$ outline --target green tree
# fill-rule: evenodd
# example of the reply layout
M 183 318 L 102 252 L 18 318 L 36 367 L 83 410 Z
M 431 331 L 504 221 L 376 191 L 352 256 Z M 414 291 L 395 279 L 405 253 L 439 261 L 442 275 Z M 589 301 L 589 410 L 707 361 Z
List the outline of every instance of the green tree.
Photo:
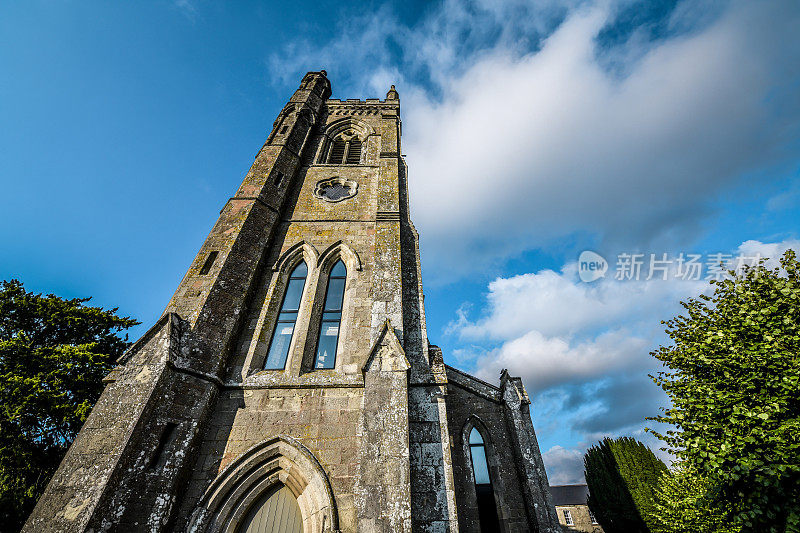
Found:
M 800 267 L 793 251 L 787 251 L 780 260 L 781 268 L 769 269 L 764 261 L 739 273 L 731 271 L 725 279 L 713 282 L 714 294 L 683 302 L 687 314 L 664 323 L 673 344 L 651 353 L 669 368 L 652 379 L 669 394 L 673 406 L 654 419 L 675 426 L 661 437 L 691 472 L 695 472 L 706 484 L 705 502 L 745 532 L 798 532 L 800 527 Z
M 35 504 L 103 389 L 102 379 L 130 343 L 116 334 L 139 323 L 132 318 L 116 316 L 117 309 L 105 310 L 84 305 L 90 298 L 63 299 L 53 295 L 44 296 L 27 292 L 18 280 L 0 282 L 0 522 L 8 531 L 20 528 Z
M 584 456 L 585 476 L 590 493 L 588 505 L 606 533 L 648 533 L 654 498 L 654 491 L 662 474 L 668 470 L 665 464 L 654 455 L 652 451 L 640 442 L 630 437 L 624 437 L 616 439 L 606 438 L 597 445 L 590 448 Z
M 706 478 L 681 466 L 673 472 L 665 472 L 662 476 L 655 494 L 655 500 L 652 512 L 652 530 L 656 533 L 738 533 L 742 530 L 727 520 L 728 512 L 721 512 L 706 501 L 706 495 L 714 489 Z

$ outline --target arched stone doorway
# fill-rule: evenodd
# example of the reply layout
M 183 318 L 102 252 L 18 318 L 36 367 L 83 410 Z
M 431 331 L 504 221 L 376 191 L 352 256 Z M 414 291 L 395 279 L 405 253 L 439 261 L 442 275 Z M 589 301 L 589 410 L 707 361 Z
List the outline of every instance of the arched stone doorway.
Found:
M 187 531 L 193 533 L 263 532 L 258 529 L 251 531 L 247 529 L 251 512 L 258 513 L 263 504 L 276 505 L 280 502 L 269 499 L 283 489 L 282 497 L 288 499 L 283 503 L 293 503 L 297 508 L 301 529 L 295 530 L 304 533 L 329 533 L 338 532 L 338 515 L 335 501 L 327 475 L 319 462 L 310 451 L 297 440 L 287 436 L 280 436 L 268 440 L 251 448 L 225 468 L 210 485 L 192 516 Z M 265 532 L 274 533 L 266 528 Z
M 237 533 L 303 533 L 302 518 L 302 513 L 295 497 L 291 490 L 283 484 L 275 486 L 254 503 L 238 528 Z

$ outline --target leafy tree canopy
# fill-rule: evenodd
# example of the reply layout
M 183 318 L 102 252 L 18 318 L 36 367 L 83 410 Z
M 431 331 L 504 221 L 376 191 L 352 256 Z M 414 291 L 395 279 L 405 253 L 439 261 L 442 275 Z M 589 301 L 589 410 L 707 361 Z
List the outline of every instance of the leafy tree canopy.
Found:
M 615 439 L 606 438 L 597 445 L 590 448 L 584 456 L 585 476 L 590 494 L 588 502 L 589 507 L 606 533 L 645 533 L 650 531 L 649 525 L 654 498 L 654 492 L 663 473 L 667 472 L 667 466 L 654 455 L 652 451 L 639 441 L 629 437 Z
M 659 482 L 652 511 L 652 530 L 656 533 L 740 533 L 741 529 L 730 522 L 727 517 L 730 513 L 725 511 L 721 512 L 705 500 L 711 486 L 706 478 L 679 465 L 674 472 L 665 472 Z
M 27 292 L 18 280 L 0 282 L 0 523 L 12 529 L 21 527 L 103 389 L 102 379 L 128 346 L 127 337 L 121 338 L 118 333 L 139 323 L 132 318 L 116 316 L 117 309 L 106 310 L 85 305 L 89 298 L 63 299 L 51 294 L 46 296 Z
M 764 261 L 739 273 L 731 271 L 729 278 L 714 282 L 714 294 L 682 303 L 687 313 L 665 323 L 674 345 L 660 348 L 652 354 L 669 368 L 652 379 L 669 394 L 673 406 L 653 420 L 674 425 L 675 429 L 659 435 L 689 470 L 699 475 L 706 487 L 705 500 L 743 531 L 771 532 L 800 531 L 800 268 L 794 252 L 790 250 L 780 260 L 781 268 L 768 269 Z

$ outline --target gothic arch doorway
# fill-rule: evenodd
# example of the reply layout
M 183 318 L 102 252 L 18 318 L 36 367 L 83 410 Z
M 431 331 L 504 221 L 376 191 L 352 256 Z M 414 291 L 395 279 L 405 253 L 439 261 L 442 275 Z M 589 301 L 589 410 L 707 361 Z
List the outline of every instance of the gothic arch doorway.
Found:
M 331 533 L 339 530 L 338 514 L 332 489 L 325 471 L 309 449 L 298 441 L 288 436 L 277 436 L 250 448 L 222 470 L 205 492 L 190 520 L 187 531 L 193 533 L 297 533 Z M 270 506 L 279 505 L 293 504 L 292 512 L 296 512 L 299 522 L 299 529 L 248 529 L 258 527 L 258 521 L 253 526 L 253 521 L 265 506 L 264 512 L 259 516 L 269 515 Z
M 302 516 L 297 500 L 291 490 L 283 484 L 275 486 L 254 503 L 238 528 L 236 533 L 303 533 Z

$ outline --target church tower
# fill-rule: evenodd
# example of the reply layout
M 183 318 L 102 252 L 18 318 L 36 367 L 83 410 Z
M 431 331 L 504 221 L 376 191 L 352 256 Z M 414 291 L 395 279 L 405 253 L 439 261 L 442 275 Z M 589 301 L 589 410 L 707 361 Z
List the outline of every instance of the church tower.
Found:
M 393 85 L 384 100 L 333 100 L 326 71 L 307 73 L 279 116 L 238 191 L 225 203 L 218 219 L 161 317 L 126 353 L 106 379 L 107 386 L 25 526 L 25 532 L 361 532 L 370 533 L 451 532 L 560 532 L 529 411 L 530 401 L 520 379 L 504 373 L 494 386 L 444 364 L 441 351 L 427 339 L 417 233 L 409 217 L 406 165 L 401 154 L 400 98 Z

